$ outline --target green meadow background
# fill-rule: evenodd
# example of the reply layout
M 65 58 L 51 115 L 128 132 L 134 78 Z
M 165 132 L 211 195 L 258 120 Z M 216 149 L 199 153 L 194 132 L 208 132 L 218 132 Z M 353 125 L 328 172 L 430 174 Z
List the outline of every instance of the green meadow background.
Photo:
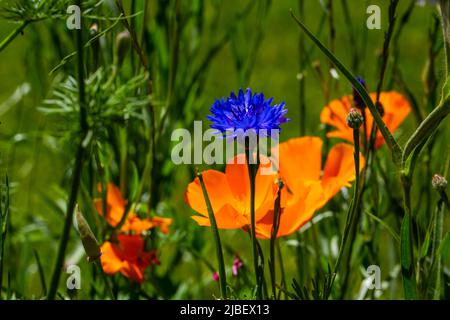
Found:
M 39 298 L 42 292 L 34 251 L 38 252 L 47 281 L 50 279 L 63 222 L 74 153 L 69 141 L 60 138 L 64 129 L 55 119 L 37 110 L 50 95 L 52 84 L 61 80 L 63 74 L 75 74 L 75 59 L 54 73 L 49 73 L 67 55 L 74 51 L 74 31 L 67 30 L 64 18 L 32 23 L 0 55 L 0 173 L 8 175 L 11 188 L 11 221 L 7 243 L 5 284 L 8 272 L 16 297 Z M 280 139 L 284 141 L 300 135 L 303 116 L 306 134 L 324 137 L 324 129 L 319 120 L 319 115 L 326 102 L 320 84 L 320 77 L 329 78 L 329 63 L 307 38 L 303 41 L 310 55 L 304 74 L 306 85 L 305 92 L 306 116 L 300 114 L 299 99 L 299 83 L 300 61 L 306 57 L 299 52 L 300 30 L 290 15 L 290 7 L 298 17 L 298 2 L 288 0 L 266 1 L 231 0 L 227 1 L 194 1 L 186 6 L 204 3 L 203 34 L 197 34 L 191 24 L 187 24 L 181 34 L 175 77 L 173 114 L 170 119 L 171 128 L 184 127 L 193 131 L 193 120 L 204 120 L 204 128 L 208 125 L 206 118 L 215 99 L 246 87 L 273 97 L 275 102 L 285 101 L 291 121 L 283 126 Z M 193 213 L 184 201 L 183 194 L 194 173 L 194 166 L 184 165 L 175 166 L 170 161 L 170 141 L 163 138 L 156 147 L 160 152 L 157 213 L 174 219 L 170 234 L 159 238 L 159 257 L 162 265 L 155 267 L 155 283 L 145 285 L 151 296 L 170 299 L 189 298 L 210 298 L 219 295 L 218 286 L 212 279 L 209 264 L 216 266 L 211 230 L 197 225 L 190 217 Z M 351 69 L 355 45 L 357 52 L 357 69 L 351 70 L 364 77 L 370 91 L 376 91 L 380 54 L 387 25 L 387 1 L 348 0 L 351 22 L 344 15 L 341 1 L 333 1 L 336 55 Z M 333 224 L 338 220 L 342 229 L 345 218 L 344 204 L 350 199 L 339 193 L 319 214 L 330 212 L 334 218 L 326 218 L 316 225 L 316 235 L 308 229 L 298 236 L 292 236 L 281 241 L 288 289 L 294 277 L 310 289 L 312 281 L 335 257 L 338 240 Z M 429 49 L 429 35 L 437 10 L 428 5 L 423 7 L 416 6 L 397 43 L 399 57 L 398 66 L 408 87 L 425 111 L 423 76 Z M 402 298 L 401 275 L 398 269 L 398 247 L 384 228 L 377 224 L 379 231 L 371 246 L 373 252 L 361 249 L 362 260 L 353 265 L 352 298 L 357 298 L 363 276 L 361 268 L 373 264 L 381 266 L 382 278 L 389 284 L 380 297 L 390 299 Z M 157 94 L 165 98 L 172 59 L 170 55 L 172 44 L 158 27 L 158 9 L 165 1 L 150 0 L 147 31 L 153 38 L 149 60 Z M 253 279 L 250 241 L 247 234 L 240 230 L 224 230 L 221 234 L 225 249 L 225 260 L 229 271 L 236 253 L 244 260 L 244 269 L 237 278 L 228 275 L 238 297 L 249 297 L 251 292 L 241 289 L 246 278 Z M 379 150 L 379 158 L 387 174 L 389 191 L 382 188 L 377 195 L 380 211 L 394 230 L 399 231 L 398 217 L 402 216 L 401 206 L 386 205 L 390 196 L 401 200 L 400 188 L 387 148 Z M 327 1 L 306 0 L 303 15 L 304 23 L 317 34 L 324 43 L 329 43 L 329 26 L 325 9 Z M 78 263 L 82 270 L 82 289 L 76 294 L 80 299 L 89 297 L 92 279 L 91 267 L 83 256 L 76 232 L 72 231 L 66 261 Z M 448 149 L 449 129 L 447 120 L 443 125 L 430 160 L 433 173 L 442 171 Z M 381 30 L 367 30 L 366 25 L 368 3 L 381 6 Z M 414 176 L 419 186 L 413 189 L 413 205 L 417 206 L 424 188 L 430 188 L 430 180 L 421 170 Z M 412 113 L 395 134 L 402 145 L 417 126 Z M 330 99 L 351 93 L 351 85 L 341 76 L 333 84 Z M 188 96 L 182 93 L 187 79 L 192 78 L 192 69 L 201 69 L 201 75 L 193 84 L 199 88 Z M 0 40 L 17 26 L 10 21 L 0 18 Z M 124 29 L 120 23 L 103 38 L 113 51 L 115 35 Z M 385 88 L 405 91 L 391 77 L 391 63 L 386 74 Z M 209 57 L 208 49 L 222 38 L 227 31 L 230 37 Z M 199 41 L 205 42 L 191 58 L 183 54 Z M 398 9 L 399 17 L 408 9 L 410 1 L 401 0 Z M 439 54 L 436 69 L 437 78 L 442 81 L 442 58 Z M 317 235 L 321 249 L 319 255 L 312 247 L 312 238 Z M 113 10 L 104 2 L 102 12 L 115 16 Z M 135 1 L 136 12 L 143 9 L 143 1 Z M 59 287 L 63 288 L 67 275 L 63 273 Z M 100 31 L 111 22 L 99 21 Z M 124 68 L 125 75 L 132 70 L 128 61 Z M 131 9 L 132 1 L 124 1 L 127 10 Z M 431 213 L 421 209 L 419 218 Z M 138 15 L 135 22 L 140 25 L 142 15 Z M 349 32 L 353 33 L 356 41 L 350 41 Z M 135 157 L 144 159 L 146 155 L 137 153 Z M 362 246 L 365 240 L 363 236 L 358 242 Z M 320 27 L 321 19 L 325 19 L 324 26 Z M 375 196 L 372 189 L 367 197 Z M 304 249 L 299 257 L 299 247 Z M 366 218 L 365 223 L 374 223 Z

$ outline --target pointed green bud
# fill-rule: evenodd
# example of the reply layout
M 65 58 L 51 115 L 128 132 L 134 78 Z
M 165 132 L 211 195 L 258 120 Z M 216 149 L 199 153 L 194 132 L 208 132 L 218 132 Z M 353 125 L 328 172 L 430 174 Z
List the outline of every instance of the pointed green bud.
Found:
M 101 255 L 101 251 L 95 236 L 89 226 L 87 222 L 83 216 L 77 204 L 76 209 L 76 219 L 78 232 L 80 236 L 84 249 L 87 255 L 87 260 L 90 262 L 97 260 Z
M 128 51 L 130 50 L 131 46 L 131 37 L 129 32 L 128 31 L 124 31 L 117 34 L 116 39 L 116 44 L 117 64 L 119 68 L 122 64 Z

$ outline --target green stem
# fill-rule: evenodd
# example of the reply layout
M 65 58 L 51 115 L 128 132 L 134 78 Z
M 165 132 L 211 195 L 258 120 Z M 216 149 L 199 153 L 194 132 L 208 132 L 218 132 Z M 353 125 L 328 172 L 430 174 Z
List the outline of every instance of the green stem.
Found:
M 7 47 L 7 45 L 15 39 L 15 37 L 22 33 L 25 28 L 30 22 L 28 21 L 22 21 L 20 25 L 9 34 L 0 44 L 0 52 Z
M 84 67 L 82 30 L 81 28 L 77 30 L 78 64 L 78 80 L 80 116 L 81 140 L 80 138 L 75 160 L 71 189 L 69 197 L 64 225 L 57 256 L 53 272 L 48 295 L 48 300 L 53 300 L 56 296 L 67 247 L 69 239 L 76 202 L 81 180 L 81 175 L 86 149 L 84 141 L 87 131 L 87 119 L 85 101 Z M 77 4 L 81 7 L 81 0 L 77 0 Z
M 280 214 L 281 206 L 280 208 L 281 196 L 281 192 L 282 186 L 280 182 L 276 201 L 275 199 L 273 221 L 271 233 L 270 244 L 270 264 L 269 262 L 271 281 L 272 287 L 272 291 L 273 299 L 277 299 L 276 290 L 276 271 L 275 246 L 277 242 L 277 237 L 281 215 Z
M 447 1 L 441 0 L 440 3 L 440 11 L 441 15 L 442 25 L 444 44 L 445 66 L 445 73 L 447 79 L 449 77 L 450 71 L 450 29 L 450 15 L 449 11 L 450 9 L 450 5 Z
M 326 294 L 326 298 L 328 298 L 331 292 L 332 287 L 334 283 L 335 277 L 340 268 L 342 260 L 345 256 L 346 265 L 349 265 L 351 254 L 351 249 L 347 250 L 349 243 L 351 247 L 356 235 L 357 224 L 359 220 L 359 208 L 360 196 L 359 187 L 360 181 L 359 172 L 360 168 L 359 149 L 359 129 L 353 129 L 354 149 L 354 155 L 355 177 L 355 184 L 353 198 L 349 208 L 346 224 L 340 248 L 334 269 L 333 276 Z M 348 270 L 345 270 L 344 283 L 344 286 L 348 279 Z
M 401 261 L 404 293 L 406 299 L 415 299 L 417 296 L 417 287 L 415 271 L 414 252 L 413 222 L 411 211 L 411 200 L 410 196 L 411 186 L 411 181 L 410 176 L 402 175 L 401 179 L 403 192 L 403 205 L 405 212 L 403 219 L 401 230 L 401 241 L 400 245 Z
M 447 96 L 446 99 L 441 102 L 425 119 L 419 126 L 409 139 L 406 144 L 404 150 L 402 158 L 403 163 L 405 163 L 409 156 L 413 151 L 424 139 L 428 138 L 431 134 L 440 124 L 450 112 L 450 96 Z
M 259 165 L 259 138 L 257 138 L 257 147 L 256 164 L 251 157 L 251 153 L 250 146 L 249 137 L 245 137 L 245 149 L 247 166 L 249 175 L 250 187 L 250 204 L 251 226 L 251 231 L 250 229 L 251 236 L 253 255 L 255 273 L 256 287 L 256 295 L 257 299 L 262 299 L 262 272 L 259 267 L 259 257 L 257 245 L 256 234 L 255 207 L 256 176 L 258 171 Z
M 276 242 L 278 254 L 278 262 L 280 266 L 281 280 L 281 288 L 285 289 L 286 287 L 286 278 L 283 260 L 281 248 L 280 244 L 280 240 Z M 281 292 L 279 290 L 279 294 L 278 298 L 279 300 L 281 296 Z M 285 299 L 287 299 L 286 291 L 285 294 Z
M 222 298 L 227 299 L 226 274 L 222 248 L 221 243 L 220 236 L 216 222 L 215 217 L 209 197 L 204 183 L 203 178 L 201 173 L 199 173 L 198 176 L 201 186 L 203 194 L 206 204 L 211 225 L 213 233 L 214 240 L 216 244 L 216 249 L 217 257 L 219 268 L 219 277 L 220 289 Z
M 100 271 L 103 280 L 105 284 L 106 289 L 109 295 L 112 300 L 116 300 L 116 298 L 114 294 L 110 284 L 106 275 L 103 270 L 102 266 L 100 262 L 100 259 L 95 260 L 95 264 Z

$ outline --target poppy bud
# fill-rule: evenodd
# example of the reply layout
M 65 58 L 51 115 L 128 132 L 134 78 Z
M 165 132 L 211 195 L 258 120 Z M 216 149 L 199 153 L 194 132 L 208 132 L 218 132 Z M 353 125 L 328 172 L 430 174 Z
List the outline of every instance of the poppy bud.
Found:
M 128 31 L 124 31 L 119 33 L 116 37 L 116 48 L 117 60 L 117 64 L 120 68 L 124 60 L 126 53 L 129 51 L 131 43 L 131 37 L 129 32 Z
M 363 116 L 362 115 L 356 108 L 351 108 L 346 118 L 347 125 L 351 128 L 354 129 L 359 129 L 362 124 L 364 120 Z
M 76 211 L 76 219 L 78 232 L 80 236 L 84 249 L 88 257 L 87 260 L 90 262 L 94 261 L 101 256 L 101 251 L 95 236 L 94 235 L 87 222 L 80 211 L 77 204 Z
M 439 191 L 444 191 L 447 186 L 447 181 L 443 176 L 436 174 L 432 177 L 432 184 L 433 188 Z

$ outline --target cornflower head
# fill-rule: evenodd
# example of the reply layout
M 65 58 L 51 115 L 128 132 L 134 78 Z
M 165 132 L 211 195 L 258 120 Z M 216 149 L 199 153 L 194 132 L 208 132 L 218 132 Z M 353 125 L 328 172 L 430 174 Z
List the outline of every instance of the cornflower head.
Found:
M 211 107 L 210 110 L 212 114 L 207 117 L 212 123 L 211 128 L 216 129 L 221 133 L 233 138 L 237 137 L 238 132 L 243 132 L 246 134 L 250 131 L 254 132 L 263 136 L 269 136 L 271 130 L 281 130 L 280 125 L 291 120 L 285 117 L 287 110 L 284 102 L 272 106 L 273 98 L 265 99 L 264 93 L 253 93 L 248 87 L 245 92 L 240 88 L 237 96 L 233 91 L 228 98 L 217 99 Z

